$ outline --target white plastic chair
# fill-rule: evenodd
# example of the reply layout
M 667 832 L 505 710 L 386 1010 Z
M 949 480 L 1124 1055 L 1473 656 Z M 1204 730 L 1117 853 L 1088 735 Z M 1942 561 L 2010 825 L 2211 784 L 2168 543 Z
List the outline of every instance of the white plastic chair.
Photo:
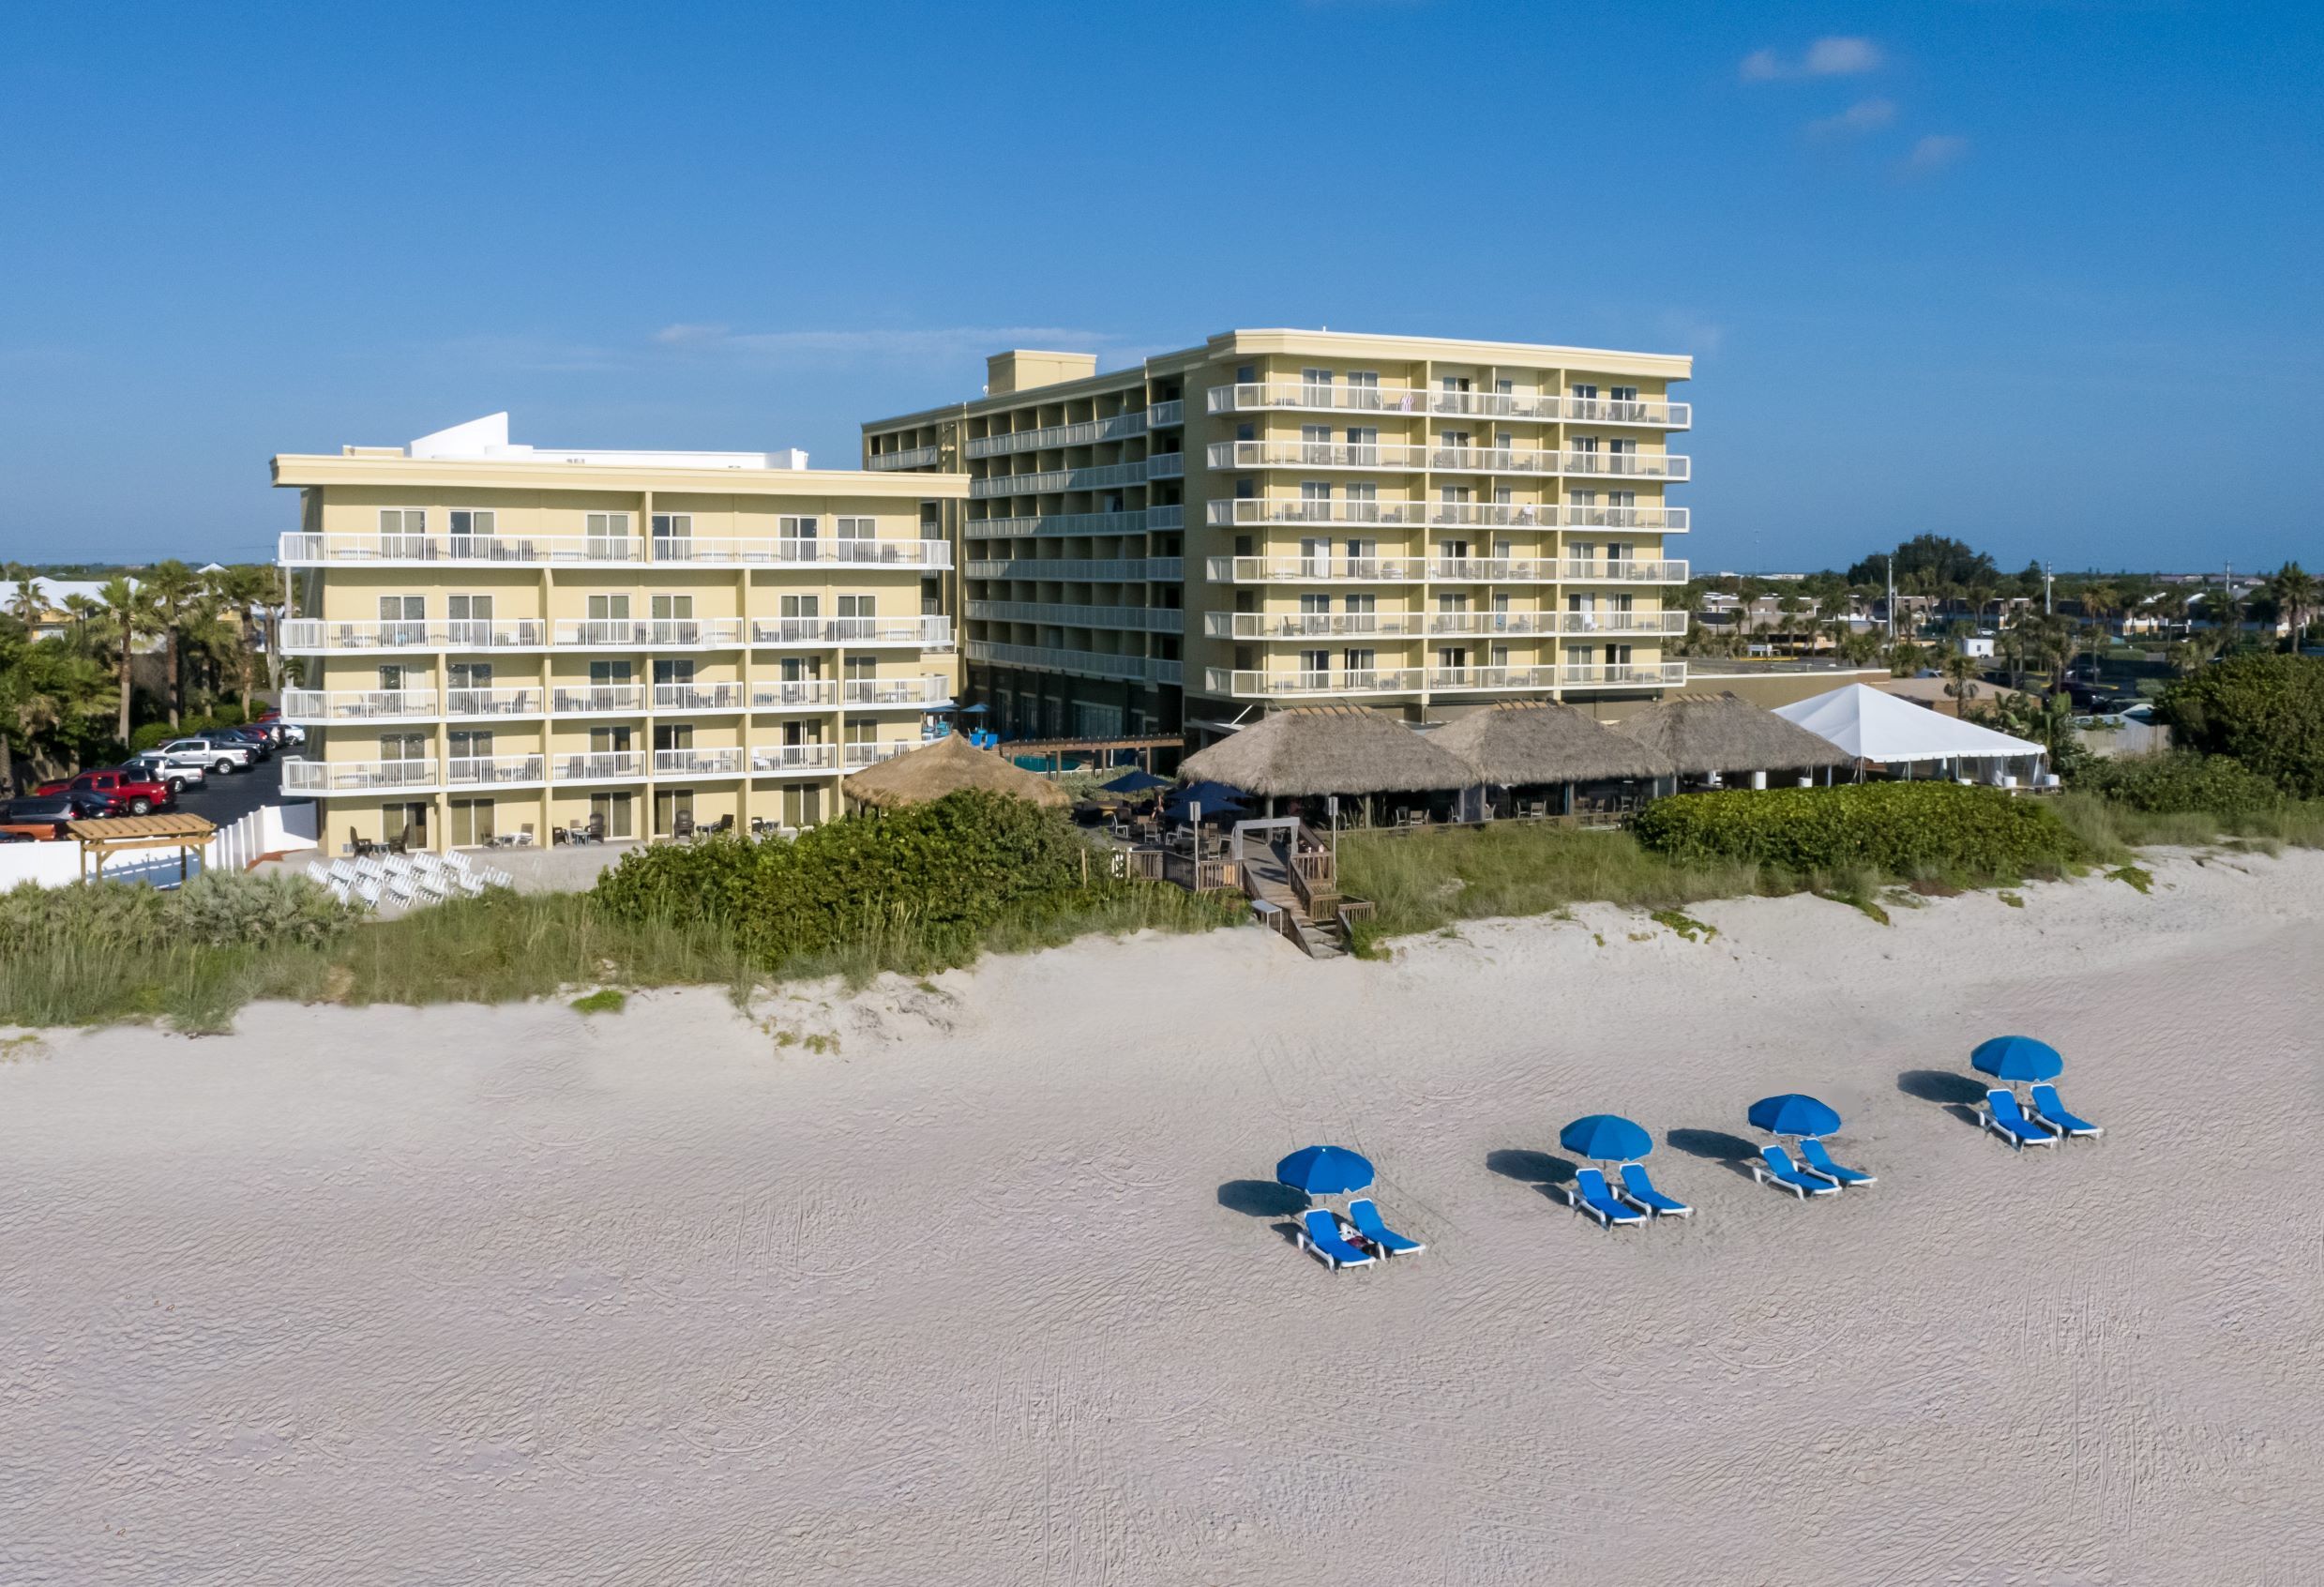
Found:
M 365 877 L 355 884 L 355 891 L 365 909 L 376 910 L 381 902 L 381 883 L 376 877 Z

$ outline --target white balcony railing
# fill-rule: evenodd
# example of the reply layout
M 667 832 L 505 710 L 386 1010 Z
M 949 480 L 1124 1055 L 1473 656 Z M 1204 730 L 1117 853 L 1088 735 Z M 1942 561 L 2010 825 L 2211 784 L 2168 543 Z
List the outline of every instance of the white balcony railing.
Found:
M 1416 693 L 1420 691 L 1483 692 L 1609 688 L 1676 688 L 1686 681 L 1683 662 L 1652 662 L 1636 664 L 1394 668 L 1349 671 L 1260 671 L 1209 668 L 1205 675 L 1210 692 L 1234 698 L 1266 699 L 1294 697 L 1371 696 Z
M 633 750 L 594 750 L 558 754 L 550 757 L 552 781 L 559 783 L 641 779 L 645 774 L 646 760 L 643 752 Z
M 1344 671 L 1268 671 L 1207 669 L 1210 691 L 1238 698 L 1273 698 L 1417 693 L 1423 687 L 1423 670 L 1416 667 Z
M 466 650 L 510 647 L 537 648 L 548 642 L 548 625 L 536 619 L 506 621 L 466 620 L 344 621 L 304 618 L 285 620 L 280 626 L 285 653 L 413 649 Z
M 440 785 L 439 764 L 431 758 L 414 758 L 390 761 L 316 761 L 289 757 L 281 762 L 281 785 L 285 793 L 310 794 L 364 791 L 425 789 Z
M 913 645 L 924 649 L 947 650 L 954 643 L 950 619 L 940 614 L 911 617 L 806 617 L 753 618 L 750 623 L 751 643 L 764 645 Z
M 1569 560 L 1561 565 L 1560 574 L 1562 581 L 1582 582 L 1632 582 L 1685 583 L 1689 576 L 1689 563 L 1683 560 L 1632 561 L 1628 560 L 1590 561 Z
M 1569 451 L 1562 454 L 1556 472 L 1567 476 L 1637 477 L 1685 480 L 1691 477 L 1691 459 L 1680 454 L 1603 451 Z
M 936 538 L 913 539 L 807 537 L 777 538 L 686 537 L 656 537 L 652 539 L 650 560 L 656 564 L 800 567 L 809 566 L 893 567 L 936 570 L 950 567 L 950 544 Z
M 897 757 L 921 746 L 918 741 L 853 741 L 843 745 L 842 766 L 847 771 L 861 770 Z
M 746 707 L 746 687 L 738 682 L 711 682 L 707 683 L 666 683 L 653 685 L 652 699 L 656 711 L 692 712 L 739 710 Z
M 1427 632 L 1433 635 L 1463 635 L 1668 636 L 1685 633 L 1688 621 L 1685 612 L 1550 611 L 1535 612 L 1488 611 L 1429 613 Z
M 952 697 L 951 680 L 943 674 L 928 674 L 915 677 L 900 678 L 846 679 L 840 699 L 851 707 L 930 707 L 948 703 Z
M 1689 532 L 1689 508 L 1658 506 L 1605 506 L 1570 505 L 1560 509 L 1561 521 L 1568 528 L 1610 528 L 1679 533 Z
M 1142 459 L 1123 462 L 1011 474 L 995 474 L 971 480 L 972 498 L 988 499 L 1130 486 L 1142 483 L 1148 476 L 1148 461 Z
M 1398 472 L 1418 472 L 1427 467 L 1427 446 L 1398 443 L 1357 443 L 1286 439 L 1217 442 L 1208 446 L 1208 463 L 1213 470 L 1283 467 Z
M 1205 574 L 1212 582 L 1420 582 L 1426 576 L 1426 560 L 1418 557 L 1260 556 L 1208 557 Z
M 749 769 L 753 774 L 788 775 L 821 773 L 836 770 L 838 764 L 838 745 L 830 743 L 752 746 L 748 751 Z
M 949 566 L 949 546 L 939 538 L 741 537 L 535 536 L 475 536 L 344 534 L 284 534 L 279 540 L 279 560 L 282 566 L 385 565 L 634 565 L 641 562 L 780 566 L 850 565 L 914 567 L 932 569 Z
M 653 752 L 653 767 L 656 777 L 705 777 L 740 775 L 744 769 L 745 750 L 739 747 L 689 748 L 657 749 Z
M 1037 537 L 1137 535 L 1149 528 L 1149 509 L 1115 512 L 1034 515 L 966 520 L 961 532 L 969 538 Z
M 732 647 L 741 645 L 743 625 L 739 619 L 719 618 L 616 619 L 561 620 L 555 624 L 556 642 L 561 647 L 611 649 Z
M 1212 612 L 1204 614 L 1204 632 L 1210 638 L 1261 641 L 1290 641 L 1315 639 L 1408 637 L 1429 631 L 1426 614 L 1411 612 L 1273 613 Z
M 1680 660 L 1655 663 L 1596 665 L 1568 665 L 1560 668 L 1559 688 L 1633 687 L 1644 686 L 1673 687 L 1684 685 L 1687 666 Z
M 752 709 L 774 711 L 832 709 L 839 703 L 839 683 L 834 679 L 800 679 L 755 683 L 751 686 L 750 703 Z
M 1539 422 L 1570 421 L 1683 429 L 1691 425 L 1691 404 L 1570 397 L 1542 392 L 1462 391 L 1397 385 L 1286 381 L 1214 386 L 1207 393 L 1208 411 L 1215 415 L 1272 410 L 1390 414 L 1424 414 L 1511 418 Z
M 972 600 L 966 603 L 964 615 L 974 620 L 1046 624 L 1148 632 L 1179 633 L 1185 628 L 1185 613 L 1181 609 L 1124 605 L 1049 603 L 1034 601 Z
M 560 687 L 552 691 L 553 711 L 559 715 L 641 715 L 645 707 L 645 686 L 631 684 L 606 684 L 600 685 Z
M 940 448 L 931 445 L 899 450 L 873 454 L 867 461 L 867 467 L 873 472 L 933 467 L 940 461 Z
M 455 787 L 492 784 L 539 784 L 545 780 L 545 757 L 538 754 L 514 754 L 508 755 L 453 757 L 446 762 L 446 783 Z
M 983 458 L 1028 451 L 1049 450 L 1133 438 L 1146 433 L 1150 417 L 1146 412 L 1132 412 L 1103 418 L 972 438 L 963 448 L 969 458 Z
M 449 718 L 520 717 L 543 715 L 547 703 L 547 692 L 537 688 L 506 687 L 503 688 L 451 688 L 445 691 L 445 715 Z
M 1215 501 L 1207 504 L 1207 520 L 1215 526 L 1256 526 L 1278 523 L 1351 525 L 1403 525 L 1423 523 L 1435 507 L 1435 504 L 1406 502 L 1353 501 L 1339 497 L 1326 499 L 1256 497 Z
M 1176 683 L 1179 676 L 1179 662 L 1160 657 L 1112 654 L 971 640 L 964 649 L 968 658 L 973 661 L 1131 681 Z
M 328 691 L 292 688 L 282 693 L 282 710 L 286 718 L 294 722 L 324 722 L 338 720 L 391 720 L 433 718 L 436 714 L 436 695 L 432 689 Z

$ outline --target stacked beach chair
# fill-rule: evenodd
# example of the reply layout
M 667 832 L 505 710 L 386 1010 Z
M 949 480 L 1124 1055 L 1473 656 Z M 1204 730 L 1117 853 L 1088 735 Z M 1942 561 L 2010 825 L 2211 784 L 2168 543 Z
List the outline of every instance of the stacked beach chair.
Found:
M 462 853 L 442 855 L 421 851 L 406 854 L 391 854 L 340 857 L 328 863 L 309 861 L 306 874 L 344 904 L 373 911 L 388 905 L 402 909 L 421 907 L 462 896 L 478 897 L 489 887 L 513 885 L 512 875 L 500 868 L 474 863 Z

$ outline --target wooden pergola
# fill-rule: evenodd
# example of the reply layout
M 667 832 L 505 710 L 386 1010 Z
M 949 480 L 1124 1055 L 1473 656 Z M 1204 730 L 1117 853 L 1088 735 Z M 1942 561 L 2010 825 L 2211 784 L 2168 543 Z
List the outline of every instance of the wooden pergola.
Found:
M 74 822 L 69 829 L 80 844 L 82 880 L 91 880 L 90 858 L 95 853 L 95 879 L 102 880 L 104 863 L 117 852 L 174 847 L 179 850 L 180 883 L 189 879 L 189 854 L 207 847 L 216 829 L 212 822 L 193 814 L 172 814 L 92 819 Z

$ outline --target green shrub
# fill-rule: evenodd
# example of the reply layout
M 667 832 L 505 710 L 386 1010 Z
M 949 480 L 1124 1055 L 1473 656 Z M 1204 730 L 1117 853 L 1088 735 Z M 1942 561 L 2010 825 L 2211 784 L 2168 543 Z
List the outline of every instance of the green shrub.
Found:
M 1650 805 L 1637 816 L 1634 829 L 1642 847 L 1675 860 L 1748 862 L 1797 875 L 1869 868 L 1891 876 L 1947 875 L 1984 878 L 2053 873 L 2084 857 L 2078 840 L 2037 801 L 1947 783 L 1886 782 L 1825 788 L 1721 792 L 1668 797 Z
M 597 883 L 593 897 L 621 919 L 703 919 L 722 926 L 757 962 L 772 967 L 900 930 L 927 942 L 939 957 L 948 956 L 1015 910 L 1080 890 L 1089 851 L 1056 815 L 1021 800 L 978 792 L 957 794 L 932 803 L 823 824 L 791 840 L 721 838 L 634 850 Z
M 68 945 L 82 949 L 324 945 L 353 920 L 352 912 L 305 878 L 284 874 L 265 876 L 209 872 L 171 892 L 129 882 L 105 881 L 49 889 L 29 883 L 0 895 L 0 954 L 26 954 Z
M 2211 813 L 2230 823 L 2264 817 L 2280 809 L 2287 801 L 2277 783 L 2229 757 L 2183 750 L 2100 760 L 2084 771 L 2076 787 L 2140 811 L 2156 814 Z
M 2300 798 L 2324 796 L 2324 660 L 2277 653 L 2235 655 L 2167 685 L 2157 700 L 2157 713 L 2171 726 L 2177 747 L 2207 755 L 2227 755 Z
M 237 703 L 222 705 L 208 715 L 185 717 L 179 726 L 172 727 L 165 720 L 148 722 L 132 729 L 129 744 L 129 754 L 139 753 L 178 737 L 199 737 L 215 730 L 245 724 L 247 717 Z

